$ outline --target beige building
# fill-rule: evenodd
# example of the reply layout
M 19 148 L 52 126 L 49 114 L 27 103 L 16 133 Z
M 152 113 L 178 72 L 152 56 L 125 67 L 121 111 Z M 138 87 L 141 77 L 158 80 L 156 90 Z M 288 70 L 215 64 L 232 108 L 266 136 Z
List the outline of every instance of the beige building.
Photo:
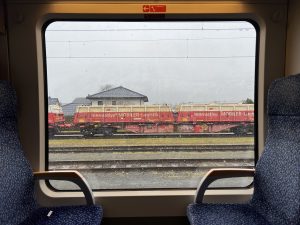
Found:
M 114 88 L 102 92 L 96 93 L 97 94 L 87 96 L 86 98 L 92 102 L 92 106 L 105 105 L 142 105 L 145 103 L 143 102 L 148 102 L 148 97 L 139 93 L 133 91 L 128 89 L 121 86 Z

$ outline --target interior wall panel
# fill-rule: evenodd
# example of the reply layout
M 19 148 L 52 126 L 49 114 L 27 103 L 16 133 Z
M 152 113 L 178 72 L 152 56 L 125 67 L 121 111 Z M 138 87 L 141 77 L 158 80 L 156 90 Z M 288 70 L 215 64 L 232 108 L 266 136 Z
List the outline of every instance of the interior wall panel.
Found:
M 300 62 L 299 64 L 300 56 L 300 1 L 298 0 L 290 0 L 289 5 L 288 16 L 287 37 L 287 42 L 286 63 L 286 75 L 290 75 L 300 73 Z
M 15 0 L 8 0 L 8 12 L 9 18 L 8 23 L 11 69 L 11 80 L 16 88 L 20 104 L 19 116 L 20 136 L 24 151 L 30 162 L 33 170 L 43 170 L 45 163 L 45 131 L 44 82 L 45 76 L 44 71 L 42 29 L 43 24 L 51 19 L 74 19 L 79 18 L 97 19 L 100 15 L 119 14 L 142 14 L 143 2 L 119 3 L 113 2 L 109 3 L 95 2 L 86 3 L 82 1 L 69 3 L 65 1 L 50 3 L 51 1 L 30 4 Z M 258 94 L 259 114 L 258 118 L 259 148 L 261 153 L 264 144 L 265 98 L 267 88 L 272 80 L 284 74 L 286 27 L 286 4 L 280 2 L 276 4 L 269 2 L 265 4 L 247 4 L 236 1 L 220 5 L 218 1 L 193 1 L 188 4 L 177 1 L 168 1 L 168 14 L 185 14 L 190 13 L 203 18 L 214 18 L 230 19 L 243 18 L 255 20 L 260 26 L 259 58 L 258 73 L 259 77 Z M 96 201 L 105 207 L 105 217 L 168 216 L 184 216 L 187 204 L 193 201 L 194 190 L 160 191 L 95 192 Z M 41 183 L 40 188 L 39 204 L 44 205 L 74 204 L 83 202 L 82 195 L 74 192 L 53 192 Z M 251 190 L 216 190 L 207 191 L 207 200 L 211 202 L 223 200 L 222 202 L 235 200 L 241 202 L 246 200 L 251 194 Z M 129 203 L 133 207 L 126 207 Z
M 1 80 L 5 80 L 9 78 L 9 70 L 8 51 L 7 32 L 5 25 L 5 16 L 4 3 L 2 0 L 0 3 L 0 78 Z

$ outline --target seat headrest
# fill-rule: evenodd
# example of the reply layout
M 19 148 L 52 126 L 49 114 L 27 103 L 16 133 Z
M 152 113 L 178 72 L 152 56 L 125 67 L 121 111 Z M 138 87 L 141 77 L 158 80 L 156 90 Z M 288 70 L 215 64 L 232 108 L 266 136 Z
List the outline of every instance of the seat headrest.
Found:
M 8 81 L 5 81 L 1 80 L 0 83 L 0 118 L 15 117 L 16 117 L 16 94 L 14 90 Z
M 273 82 L 270 87 L 268 95 L 268 114 L 278 116 L 300 116 L 300 74 L 296 75 L 290 76 L 284 78 L 278 79 Z

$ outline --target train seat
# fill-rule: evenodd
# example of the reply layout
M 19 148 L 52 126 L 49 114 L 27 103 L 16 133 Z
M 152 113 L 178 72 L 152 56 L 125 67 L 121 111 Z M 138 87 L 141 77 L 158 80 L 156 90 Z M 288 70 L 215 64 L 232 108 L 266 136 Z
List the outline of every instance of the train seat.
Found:
M 250 169 L 213 169 L 202 179 L 197 190 L 194 203 L 188 206 L 187 213 L 189 220 L 192 225 L 294 225 L 300 225 L 300 128 L 300 74 L 279 79 L 273 82 L 269 90 L 268 97 L 268 133 L 266 141 L 265 149 L 257 163 L 255 171 Z M 212 204 L 202 203 L 205 190 L 213 181 L 223 178 L 254 176 L 254 193 L 252 198 L 248 204 Z
M 0 183 L 0 224 L 7 225 L 14 225 L 18 224 L 27 225 L 36 225 L 40 224 L 47 225 L 58 225 L 62 224 L 67 225 L 81 224 L 90 225 L 99 225 L 102 218 L 102 207 L 94 205 L 94 198 L 90 188 L 82 176 L 77 171 L 48 171 L 33 173 L 28 162 L 25 157 L 21 148 L 17 131 L 16 114 L 16 94 L 7 81 L 0 81 Z M 39 208 L 34 196 L 34 182 L 41 179 L 68 180 L 74 182 L 80 186 L 84 193 L 88 204 L 85 206 L 69 206 L 46 208 Z

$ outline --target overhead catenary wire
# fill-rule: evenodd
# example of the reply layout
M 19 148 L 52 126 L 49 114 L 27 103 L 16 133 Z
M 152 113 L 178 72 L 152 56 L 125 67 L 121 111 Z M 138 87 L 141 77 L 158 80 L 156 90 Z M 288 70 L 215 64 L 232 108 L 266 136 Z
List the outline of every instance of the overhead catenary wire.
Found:
M 255 30 L 255 28 L 245 27 L 241 28 L 197 28 L 172 28 L 168 29 L 164 28 L 158 28 L 138 29 L 114 29 L 47 29 L 46 32 L 50 31 L 51 32 L 68 32 L 68 31 L 72 32 L 76 31 L 93 32 L 109 32 L 114 31 L 112 32 L 135 31 L 179 31 L 223 31 L 221 30 L 227 31 L 225 30 L 234 31 L 254 30 Z
M 215 37 L 193 38 L 175 38 L 147 39 L 119 39 L 115 40 L 109 39 L 79 40 L 47 40 L 46 43 L 66 43 L 71 44 L 99 42 L 147 42 L 170 41 L 184 41 L 188 42 L 190 41 L 213 40 L 224 40 L 247 39 L 256 39 L 256 36 L 248 36 L 244 37 L 240 36 L 238 37 Z M 72 55 L 66 56 L 47 56 L 47 59 L 222 59 L 245 58 L 255 58 L 254 55 L 227 56 L 188 56 L 188 53 L 187 56 L 70 56 Z M 172 30 L 176 31 L 181 30 L 212 30 L 216 31 L 223 30 L 244 30 L 255 29 L 253 28 L 214 28 L 208 29 L 203 27 L 200 29 L 190 29 L 192 28 L 184 29 L 156 29 L 158 28 L 152 29 L 103 29 L 99 30 L 91 29 L 79 29 L 69 30 L 71 29 L 47 30 L 48 31 L 137 31 L 160 30 L 168 30 L 166 31 Z
M 239 58 L 255 58 L 255 56 L 249 55 L 245 55 L 243 56 L 167 56 L 165 57 L 161 56 L 157 57 L 145 56 L 103 56 L 47 56 L 47 59 L 61 59 L 65 58 L 74 59 L 133 59 L 131 58 L 138 59 L 188 59 L 186 58 L 193 59 L 220 59 Z
M 123 39 L 119 40 L 121 39 L 112 40 L 114 39 L 104 39 L 86 40 L 47 40 L 47 43 L 53 43 L 57 42 L 60 43 L 68 42 L 77 43 L 98 42 L 140 42 L 160 41 L 192 41 L 211 40 L 220 40 L 243 39 L 256 39 L 256 37 L 216 37 L 212 38 L 203 38 L 189 39 L 191 38 L 186 39 L 182 38 L 183 39 L 126 39 L 128 40 Z

